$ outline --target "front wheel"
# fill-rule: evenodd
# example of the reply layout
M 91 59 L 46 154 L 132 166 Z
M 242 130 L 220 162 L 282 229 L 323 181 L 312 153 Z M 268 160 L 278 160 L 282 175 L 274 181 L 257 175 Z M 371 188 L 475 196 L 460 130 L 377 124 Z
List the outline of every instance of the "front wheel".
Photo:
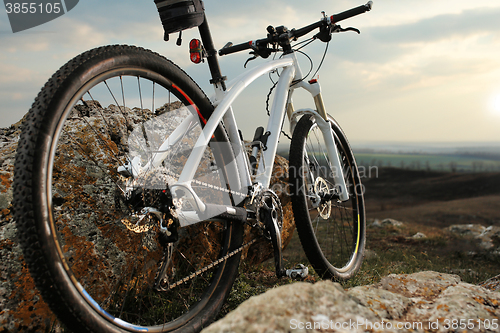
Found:
M 205 221 L 178 229 L 177 238 L 165 239 L 159 230 L 163 227 L 175 228 L 173 218 L 161 220 L 153 212 L 164 212 L 169 200 L 169 184 L 174 183 L 186 162 L 186 155 L 193 146 L 213 108 L 207 97 L 188 75 L 168 60 L 150 51 L 130 46 L 108 46 L 86 52 L 67 63 L 47 83 L 38 96 L 25 121 L 15 162 L 14 205 L 23 251 L 31 273 L 44 299 L 61 320 L 74 332 L 197 332 L 210 323 L 222 305 L 236 276 L 241 253 L 232 256 L 242 243 L 242 226 L 238 223 L 214 221 Z M 226 182 L 218 177 L 223 175 L 233 152 L 220 151 L 215 143 L 227 143 L 223 128 L 219 125 L 195 175 L 200 184 L 223 186 Z M 201 197 L 219 198 L 199 186 L 195 189 Z M 190 208 L 178 202 L 176 206 L 178 214 Z M 219 165 L 219 172 L 212 172 L 210 166 Z
M 315 271 L 323 278 L 342 280 L 351 278 L 359 269 L 362 263 L 365 244 L 365 213 L 363 197 L 363 189 L 353 154 L 344 133 L 333 119 L 329 119 L 334 137 L 346 185 L 350 196 L 349 200 L 342 202 L 335 197 L 335 184 L 332 176 L 337 172 L 329 161 L 328 150 L 321 131 L 312 115 L 304 115 L 297 124 L 294 131 L 290 149 L 290 181 L 294 216 L 300 240 L 307 256 Z

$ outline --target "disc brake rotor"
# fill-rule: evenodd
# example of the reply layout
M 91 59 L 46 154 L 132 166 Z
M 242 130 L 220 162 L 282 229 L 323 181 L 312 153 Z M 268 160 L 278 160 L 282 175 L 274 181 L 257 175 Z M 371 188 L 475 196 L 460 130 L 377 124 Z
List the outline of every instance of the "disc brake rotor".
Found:
M 314 188 L 315 193 L 318 194 L 320 193 L 329 194 L 330 192 L 327 181 L 325 180 L 321 177 L 317 177 L 315 181 Z M 332 202 L 329 201 L 322 203 L 317 207 L 319 214 L 323 219 L 327 219 L 330 217 L 331 211 L 331 203 Z

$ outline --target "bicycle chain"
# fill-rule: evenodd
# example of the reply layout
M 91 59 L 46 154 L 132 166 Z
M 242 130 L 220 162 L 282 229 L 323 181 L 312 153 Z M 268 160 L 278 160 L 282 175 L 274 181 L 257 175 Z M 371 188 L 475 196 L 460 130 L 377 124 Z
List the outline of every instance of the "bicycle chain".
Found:
M 257 223 L 250 226 L 260 231 L 260 236 L 253 239 L 247 243 L 234 250 L 221 258 L 220 258 L 206 266 L 200 269 L 186 277 L 172 284 L 168 284 L 168 288 L 162 288 L 161 291 L 167 291 L 172 289 L 186 282 L 191 280 L 197 276 L 201 275 L 201 274 L 225 261 L 240 252 L 249 247 L 259 240 L 260 238 L 265 237 L 264 228 Z M 155 277 L 155 281 L 156 279 L 159 277 Z
M 166 291 L 171 290 L 176 287 L 191 280 L 212 268 L 216 266 L 225 261 L 231 257 L 242 251 L 256 242 L 259 238 L 254 238 L 254 239 L 229 253 L 215 261 L 184 278 L 179 280 L 172 284 L 168 284 L 167 288 L 163 288 L 159 291 Z M 155 279 L 156 280 L 157 276 Z
M 259 240 L 260 238 L 264 236 L 263 227 L 257 223 L 255 224 L 248 224 L 254 228 L 259 229 L 260 233 L 260 237 L 257 237 L 213 262 L 189 275 L 179 280 L 172 284 L 167 284 L 167 287 L 162 287 L 160 282 L 158 291 L 168 291 L 178 286 L 191 280 L 205 272 L 213 268 L 249 247 Z M 193 179 L 192 182 L 198 185 L 230 194 L 235 194 L 246 199 L 250 197 L 250 195 L 211 184 L 199 180 Z M 165 176 L 165 183 L 168 184 L 169 177 L 173 177 L 179 179 L 180 175 L 164 167 L 160 167 L 153 170 L 158 173 Z M 168 260 L 164 255 L 159 266 L 161 266 L 164 260 Z M 160 270 L 158 270 L 155 277 L 155 281 L 158 279 Z M 252 202 L 255 197 L 256 193 L 252 193 Z
M 160 287 L 159 291 L 168 291 L 178 286 L 191 280 L 205 272 L 217 266 L 245 249 L 249 247 L 259 240 L 259 237 L 258 237 L 245 244 L 234 250 L 222 257 L 202 268 L 194 272 L 188 276 L 164 287 Z M 244 194 L 240 192 L 231 190 L 218 186 L 204 182 L 199 180 L 193 179 L 192 181 L 196 184 L 202 186 L 207 187 L 211 189 L 218 190 L 230 194 L 235 194 L 239 196 L 246 198 L 244 199 L 251 197 L 247 194 Z M 166 168 L 162 167 L 157 169 L 154 171 L 159 171 L 167 176 L 174 177 L 178 179 L 181 176 Z M 162 263 L 165 259 L 166 261 L 165 255 L 162 259 Z M 158 278 L 159 270 L 155 279 L 156 280 Z M 257 224 L 254 226 L 250 226 L 258 228 Z M 160 265 L 161 268 L 161 262 Z

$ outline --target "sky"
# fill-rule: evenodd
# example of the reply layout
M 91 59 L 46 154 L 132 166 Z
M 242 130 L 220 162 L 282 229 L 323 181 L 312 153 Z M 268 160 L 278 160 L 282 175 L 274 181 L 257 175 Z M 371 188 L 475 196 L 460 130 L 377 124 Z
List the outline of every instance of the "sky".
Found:
M 500 2 L 496 0 L 461 0 L 447 1 L 425 0 L 374 0 L 373 11 L 342 22 L 343 27 L 353 26 L 361 30 L 361 34 L 347 33 L 334 35 L 319 75 L 327 111 L 338 121 L 352 143 L 357 144 L 378 142 L 401 143 L 428 143 L 437 142 L 451 144 L 500 143 L 500 18 Z M 18 121 L 29 109 L 42 86 L 56 70 L 73 57 L 91 48 L 109 44 L 128 44 L 142 46 L 164 55 L 186 70 L 210 96 L 212 92 L 207 65 L 195 65 L 189 62 L 188 41 L 197 36 L 197 29 L 185 30 L 183 47 L 175 46 L 175 39 L 164 43 L 162 27 L 153 0 L 124 0 L 116 1 L 82 0 L 73 10 L 50 22 L 22 32 L 13 34 L 5 11 L 0 11 L 0 127 L 6 127 Z M 220 48 L 230 41 L 237 43 L 265 37 L 267 25 L 299 28 L 321 19 L 321 10 L 330 15 L 364 4 L 359 0 L 272 0 L 243 1 L 239 0 L 205 0 L 205 8 L 216 46 Z M 252 138 L 255 127 L 266 123 L 266 96 L 272 84 L 267 77 L 261 77 L 234 103 L 236 117 L 246 139 Z M 222 72 L 230 79 L 243 71 L 243 64 L 250 55 L 241 53 L 220 58 Z M 326 45 L 318 41 L 303 49 L 318 67 Z M 313 107 L 306 95 L 296 94 L 295 107 Z M 309 61 L 299 54 L 304 73 L 308 71 Z M 259 59 L 249 63 L 250 68 L 267 60 Z

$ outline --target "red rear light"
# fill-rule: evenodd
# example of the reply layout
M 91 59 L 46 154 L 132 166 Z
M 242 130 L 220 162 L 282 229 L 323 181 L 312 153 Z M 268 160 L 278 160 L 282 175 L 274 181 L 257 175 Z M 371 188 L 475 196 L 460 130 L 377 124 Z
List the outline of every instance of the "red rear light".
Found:
M 200 48 L 201 44 L 201 41 L 197 39 L 192 39 L 190 42 L 190 48 L 191 50 L 194 49 Z
M 190 50 L 190 58 L 193 63 L 198 64 L 202 62 L 203 60 L 203 49 L 201 43 L 201 41 L 197 39 L 192 39 L 189 44 Z
M 197 64 L 201 63 L 202 59 L 201 55 L 198 53 L 191 53 L 190 56 L 191 61 L 196 64 Z

